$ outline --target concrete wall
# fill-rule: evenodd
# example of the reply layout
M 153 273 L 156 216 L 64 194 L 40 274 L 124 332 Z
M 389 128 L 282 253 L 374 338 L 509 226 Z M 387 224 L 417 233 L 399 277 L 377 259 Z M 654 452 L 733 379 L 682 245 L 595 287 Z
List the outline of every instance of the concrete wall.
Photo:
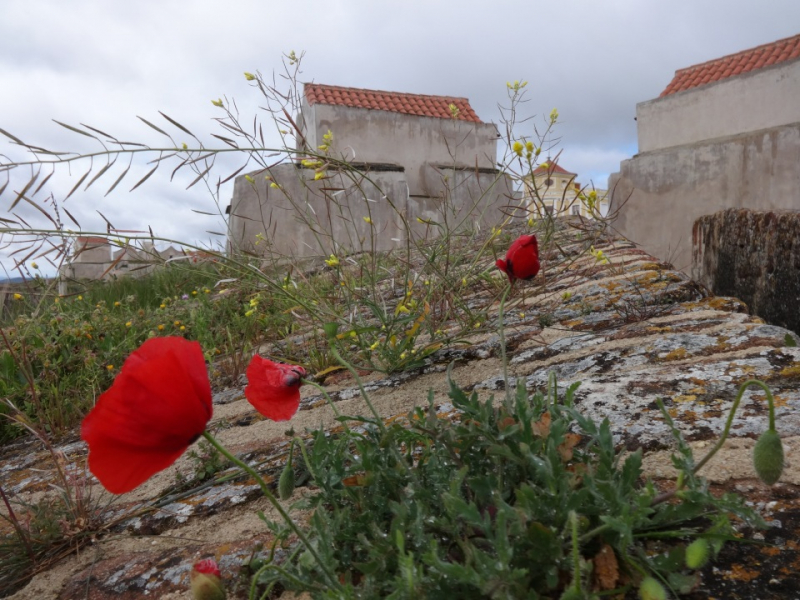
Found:
M 316 103 L 310 106 L 304 98 L 300 120 L 309 147 L 315 149 L 323 143 L 322 136 L 329 130 L 333 132 L 335 150 L 344 154 L 348 161 L 364 163 L 390 163 L 403 166 L 411 196 L 439 196 L 442 190 L 441 179 L 431 165 L 445 165 L 489 169 L 496 169 L 498 131 L 493 124 L 408 115 L 394 112 Z
M 620 172 L 611 176 L 609 181 L 610 211 L 620 210 L 613 224 L 621 233 L 660 259 L 672 262 L 677 268 L 688 272 L 691 267 L 692 227 L 697 218 L 727 208 L 750 208 L 756 210 L 800 209 L 800 122 L 789 125 L 700 143 L 641 153 L 621 164 Z
M 639 152 L 647 152 L 800 122 L 800 60 L 794 60 L 754 72 L 641 103 L 637 105 L 637 123 Z
M 376 250 L 383 251 L 405 246 L 409 235 L 402 220 L 405 216 L 413 236 L 435 235 L 439 229 L 417 222 L 417 217 L 441 222 L 446 218 L 451 227 L 497 224 L 503 217 L 503 209 L 510 203 L 511 183 L 508 177 L 486 172 L 477 173 L 473 170 L 444 170 L 439 173 L 440 180 L 447 176 L 446 187 L 452 192 L 446 196 L 410 196 L 406 175 L 401 167 L 378 166 L 381 170 L 371 170 L 369 165 L 363 166 L 371 182 L 358 172 L 331 173 L 328 179 L 314 181 L 314 170 L 283 164 L 271 169 L 268 173 L 281 188 L 272 188 L 262 172 L 251 173 L 254 183 L 248 182 L 243 174 L 235 180 L 229 222 L 229 248 L 263 255 L 268 252 L 287 257 L 326 256 L 333 253 Z M 363 217 L 371 217 L 372 224 L 366 223 Z
M 800 332 L 800 243 L 800 212 L 759 212 L 743 209 L 730 209 L 704 216 L 695 222 L 693 230 L 693 255 L 692 278 L 708 287 L 715 295 L 736 297 L 744 301 L 752 314 L 760 316 L 769 323 Z

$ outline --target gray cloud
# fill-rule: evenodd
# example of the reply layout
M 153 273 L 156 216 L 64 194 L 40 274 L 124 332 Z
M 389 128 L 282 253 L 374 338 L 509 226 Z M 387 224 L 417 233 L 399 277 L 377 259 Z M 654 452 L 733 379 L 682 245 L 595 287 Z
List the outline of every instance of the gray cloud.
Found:
M 235 0 L 224 5 L 210 0 L 109 3 L 101 0 L 43 1 L 5 0 L 0 25 L 0 126 L 27 141 L 51 148 L 87 150 L 96 146 L 52 123 L 51 118 L 73 124 L 85 123 L 131 141 L 160 144 L 166 141 L 135 118 L 138 114 L 161 126 L 169 126 L 157 111 L 175 117 L 211 146 L 210 132 L 220 132 L 213 119 L 220 114 L 209 101 L 225 95 L 235 98 L 247 125 L 264 101 L 245 81 L 241 72 L 259 70 L 267 76 L 280 67 L 281 52 L 306 50 L 301 80 L 372 89 L 466 96 L 484 121 L 499 121 L 498 104 L 506 105 L 506 80 L 529 80 L 522 117 L 547 115 L 554 106 L 559 109 L 562 164 L 580 175 L 580 181 L 602 187 L 621 160 L 636 152 L 635 104 L 658 96 L 678 69 L 798 33 L 800 3 L 790 0 L 755 3 L 742 0 L 682 0 L 660 3 L 631 0 L 544 2 L 526 1 L 449 3 L 412 0 L 398 4 L 369 1 L 311 1 L 301 4 Z M 146 230 L 149 224 L 160 235 L 193 241 L 210 239 L 207 230 L 223 231 L 220 220 L 190 211 L 217 211 L 212 197 L 198 186 L 186 192 L 187 179 L 170 182 L 165 168 L 131 195 L 126 191 L 147 168 L 140 164 L 109 198 L 102 197 L 110 178 L 71 198 L 65 206 L 87 230 L 105 228 L 98 209 L 119 228 Z M 57 196 L 64 196 L 86 167 L 74 166 L 70 177 L 60 177 L 52 189 Z M 226 156 L 219 163 L 221 177 L 238 166 L 237 160 Z M 2 139 L 0 153 L 20 159 L 20 152 Z M 31 208 L 19 206 L 21 215 L 43 225 Z M 521 126 L 518 133 L 530 136 L 533 120 Z M 230 195 L 229 185 L 220 193 L 223 209 Z M 0 212 L 7 211 L 11 198 L 5 194 Z M 188 137 L 171 128 L 180 143 Z

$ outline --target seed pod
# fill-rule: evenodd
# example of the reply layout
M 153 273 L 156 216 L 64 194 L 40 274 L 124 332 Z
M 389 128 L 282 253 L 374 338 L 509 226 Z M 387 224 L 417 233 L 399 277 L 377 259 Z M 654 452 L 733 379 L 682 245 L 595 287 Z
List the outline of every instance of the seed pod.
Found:
M 295 488 L 295 475 L 294 470 L 291 464 L 287 464 L 280 476 L 278 484 L 278 489 L 280 500 L 286 500 L 291 496 Z
M 667 600 L 666 592 L 660 582 L 658 582 L 654 577 L 646 577 L 641 582 L 639 590 L 639 596 L 640 600 Z
M 759 438 L 755 446 L 753 453 L 754 467 L 760 479 L 767 485 L 772 485 L 778 481 L 782 473 L 784 462 L 784 456 L 781 439 L 775 430 L 770 429 L 764 432 Z
M 685 561 L 688 568 L 693 569 L 700 569 L 707 563 L 710 556 L 710 552 L 709 545 L 706 539 L 702 538 L 698 538 L 686 548 Z

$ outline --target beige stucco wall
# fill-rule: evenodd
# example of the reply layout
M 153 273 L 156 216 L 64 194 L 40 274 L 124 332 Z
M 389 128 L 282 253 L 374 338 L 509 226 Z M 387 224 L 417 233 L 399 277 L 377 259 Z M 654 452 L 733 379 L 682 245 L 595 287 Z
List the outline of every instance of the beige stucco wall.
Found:
M 610 211 L 620 210 L 613 225 L 625 236 L 638 243 L 648 252 L 688 273 L 691 269 L 692 229 L 694 221 L 701 216 L 729 208 L 749 208 L 755 210 L 800 209 L 800 122 L 793 124 L 710 141 L 643 153 L 622 162 L 620 172 L 612 175 L 609 181 L 609 193 L 612 197 Z
M 800 59 L 772 67 L 638 104 L 636 108 L 639 152 L 646 152 L 705 141 L 727 136 L 800 122 Z
M 438 196 L 442 190 L 441 178 L 430 165 L 453 165 L 461 167 L 492 169 L 496 168 L 498 131 L 493 124 L 408 115 L 394 112 L 316 103 L 310 106 L 304 98 L 300 118 L 308 146 L 314 150 L 323 143 L 322 136 L 329 130 L 333 132 L 335 150 L 344 155 L 348 161 L 360 163 L 389 163 L 403 166 L 411 196 Z
M 229 221 L 229 248 L 263 255 L 269 252 L 284 257 L 306 257 L 362 251 L 382 251 L 405 246 L 410 233 L 415 236 L 436 235 L 440 229 L 419 223 L 416 217 L 442 222 L 446 219 L 451 228 L 472 227 L 477 224 L 494 225 L 501 221 L 511 196 L 511 183 L 508 177 L 490 173 L 476 173 L 471 170 L 452 170 L 440 172 L 439 178 L 447 177 L 447 187 L 453 193 L 434 197 L 410 197 L 405 173 L 401 170 L 368 172 L 368 179 L 357 172 L 333 173 L 326 179 L 314 181 L 314 171 L 285 164 L 270 169 L 269 174 L 280 189 L 271 187 L 263 172 L 252 173 L 253 184 L 240 175 L 235 181 Z M 364 217 L 371 218 L 372 224 L 365 222 Z M 403 216 L 410 227 L 407 231 Z

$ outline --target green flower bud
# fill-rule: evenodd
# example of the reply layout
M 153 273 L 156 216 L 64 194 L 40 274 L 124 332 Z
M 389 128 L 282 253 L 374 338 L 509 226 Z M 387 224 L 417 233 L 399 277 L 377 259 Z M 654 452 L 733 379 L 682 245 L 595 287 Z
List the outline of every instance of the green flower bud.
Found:
M 710 557 L 710 548 L 707 540 L 703 538 L 698 538 L 686 548 L 685 561 L 688 568 L 693 569 L 700 569 L 707 563 Z
M 328 322 L 323 325 L 323 329 L 326 335 L 330 340 L 336 337 L 338 330 L 338 324 L 335 322 Z
M 776 430 L 767 430 L 761 435 L 756 444 L 753 453 L 754 467 L 760 479 L 769 486 L 779 481 L 784 465 L 784 456 L 781 439 Z
M 661 583 L 652 577 L 646 577 L 641 582 L 639 590 L 639 598 L 642 600 L 667 600 L 666 592 Z
M 290 463 L 288 463 L 281 474 L 278 484 L 278 489 L 280 500 L 287 500 L 292 494 L 295 488 L 295 475 L 294 470 Z
M 570 587 L 562 593 L 559 600 L 583 600 L 584 596 L 582 592 L 578 590 L 573 587 Z

